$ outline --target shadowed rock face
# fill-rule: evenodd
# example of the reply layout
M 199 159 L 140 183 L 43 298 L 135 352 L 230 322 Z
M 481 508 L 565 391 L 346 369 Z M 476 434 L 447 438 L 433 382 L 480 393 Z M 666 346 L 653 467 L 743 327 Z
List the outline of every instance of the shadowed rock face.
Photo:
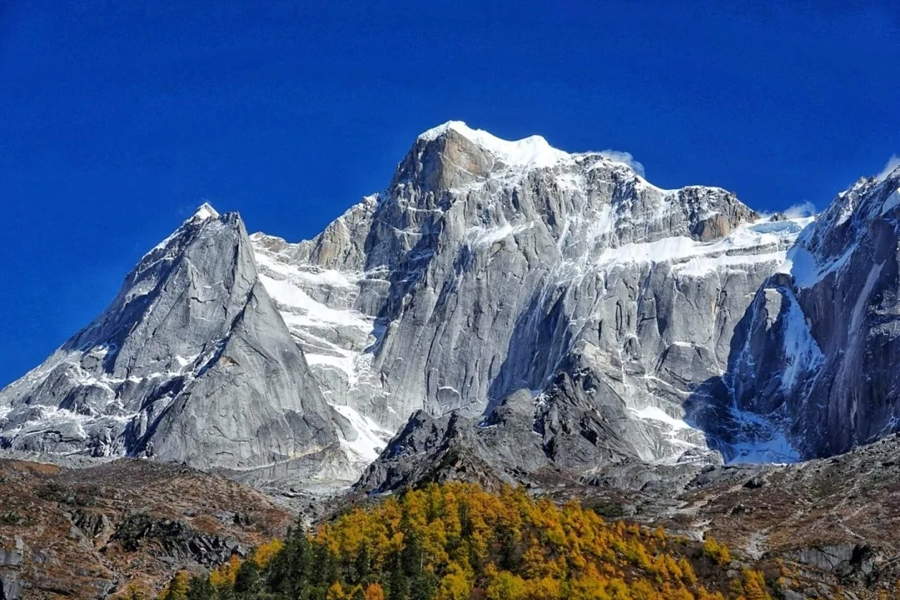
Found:
M 97 320 L 69 340 L 44 363 L 0 393 L 0 443 L 13 449 L 60 453 L 87 452 L 96 456 L 122 455 L 147 456 L 207 469 L 250 470 L 315 455 L 338 441 L 333 417 L 302 356 L 258 277 L 253 254 L 243 223 L 235 213 L 221 216 L 205 205 L 169 238 L 148 253 L 128 276 L 119 295 Z
M 829 456 L 875 440 L 897 431 L 900 420 L 900 371 L 896 367 L 900 351 L 900 304 L 898 300 L 898 217 L 900 209 L 900 169 L 879 180 L 862 180 L 838 196 L 791 250 L 784 274 L 773 278 L 754 300 L 751 332 L 737 356 L 734 378 L 737 402 L 747 410 L 764 413 L 777 412 L 790 438 L 805 457 Z

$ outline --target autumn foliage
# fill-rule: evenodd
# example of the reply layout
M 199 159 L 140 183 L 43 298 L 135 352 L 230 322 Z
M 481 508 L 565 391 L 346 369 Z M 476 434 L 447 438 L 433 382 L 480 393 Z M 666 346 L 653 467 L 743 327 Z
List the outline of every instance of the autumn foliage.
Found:
M 730 559 L 727 549 L 710 538 L 703 549 L 667 535 L 663 530 L 609 521 L 574 502 L 559 506 L 548 500 L 534 500 L 520 490 L 506 489 L 495 495 L 473 485 L 453 483 L 433 486 L 389 498 L 373 508 L 354 509 L 311 532 L 293 528 L 284 541 L 261 546 L 249 560 L 233 559 L 204 578 L 194 577 L 187 586 L 183 574 L 163 593 L 166 600 L 260 599 L 351 600 L 763 600 L 771 599 L 763 575 L 747 569 L 729 580 L 723 575 L 705 584 L 694 570 L 698 565 L 721 574 Z

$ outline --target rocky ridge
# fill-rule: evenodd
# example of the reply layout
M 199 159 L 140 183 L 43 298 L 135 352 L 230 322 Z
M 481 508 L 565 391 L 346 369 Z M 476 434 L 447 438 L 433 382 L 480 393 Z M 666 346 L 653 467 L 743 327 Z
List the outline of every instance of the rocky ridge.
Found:
M 385 192 L 364 199 L 312 240 L 295 244 L 259 233 L 252 236 L 262 270 L 287 321 L 303 349 L 326 396 L 384 444 L 415 410 L 436 418 L 454 413 L 478 423 L 512 395 L 528 391 L 527 412 L 555 411 L 549 406 L 578 406 L 564 418 L 586 424 L 559 433 L 558 440 L 572 446 L 571 462 L 595 463 L 602 454 L 619 457 L 665 463 L 716 459 L 701 428 L 687 424 L 685 406 L 693 387 L 725 371 L 732 332 L 757 288 L 783 263 L 786 252 L 810 218 L 763 219 L 723 189 L 698 187 L 664 191 L 650 184 L 628 166 L 598 153 L 568 154 L 552 148 L 540 137 L 508 143 L 454 121 L 419 136 Z M 595 382 L 590 390 L 558 385 L 563 373 L 573 380 Z M 728 459 L 748 450 L 722 443 Z M 570 396 L 556 404 L 563 389 Z M 598 421 L 616 421 L 614 428 Z
M 898 264 L 898 216 L 900 212 L 900 168 L 879 178 L 862 179 L 837 196 L 791 249 L 784 265 L 757 294 L 746 319 L 747 324 L 728 379 L 736 405 L 749 412 L 771 415 L 783 425 L 787 438 L 803 459 L 843 453 L 856 446 L 871 443 L 898 430 L 900 376 L 895 367 L 900 351 L 900 314 Z

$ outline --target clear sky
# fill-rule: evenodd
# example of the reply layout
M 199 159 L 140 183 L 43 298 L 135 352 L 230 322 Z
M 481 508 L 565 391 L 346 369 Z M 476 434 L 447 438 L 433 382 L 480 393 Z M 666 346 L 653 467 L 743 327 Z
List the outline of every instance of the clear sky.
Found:
M 0 0 L 0 335 L 0 386 L 31 368 L 108 305 L 131 266 L 206 198 L 220 211 L 240 210 L 251 231 L 262 230 L 294 240 L 310 237 L 365 194 L 382 189 L 419 132 L 454 118 L 511 140 L 539 132 L 555 146 L 570 151 L 616 149 L 631 152 L 645 167 L 648 180 L 665 188 L 700 183 L 730 188 L 755 209 L 772 210 L 811 200 L 820 208 L 859 176 L 877 173 L 900 148 L 900 9 L 896 0 L 854 8 L 833 2 L 754 2 L 452 1 L 327 2 L 266 0 L 127 0 Z

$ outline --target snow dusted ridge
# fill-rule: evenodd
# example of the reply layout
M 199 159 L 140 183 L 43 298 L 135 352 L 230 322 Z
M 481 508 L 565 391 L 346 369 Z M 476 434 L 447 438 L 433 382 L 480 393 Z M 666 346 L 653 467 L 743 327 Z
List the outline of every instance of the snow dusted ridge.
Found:
M 856 445 L 872 442 L 900 429 L 900 374 L 895 366 L 900 350 L 897 322 L 900 306 L 897 291 L 900 281 L 897 250 L 900 226 L 900 167 L 890 164 L 878 177 L 861 179 L 836 197 L 811 226 L 805 229 L 789 252 L 776 277 L 757 294 L 751 309 L 750 329 L 741 348 L 732 379 L 736 407 L 743 412 L 771 415 L 802 457 L 829 455 L 848 451 Z
M 643 178 L 643 166 L 634 160 L 630 153 L 610 150 L 596 152 L 570 153 L 554 148 L 541 136 L 535 135 L 516 141 L 503 140 L 484 130 L 473 129 L 461 121 L 448 121 L 421 134 L 418 139 L 424 141 L 432 141 L 452 130 L 488 151 L 508 167 L 520 169 L 549 168 L 564 162 L 569 162 L 588 156 L 599 156 L 613 163 L 625 166 Z
M 67 407 L 42 404 L 40 396 L 30 403 L 29 416 L 22 419 L 14 401 L 4 407 L 0 401 L 0 417 L 8 417 L 2 435 L 10 439 L 39 436 L 48 429 L 57 430 L 63 438 L 70 434 L 74 441 L 88 438 L 85 427 L 102 428 L 108 443 L 100 448 L 100 454 L 109 455 L 120 451 L 119 444 L 110 433 L 141 417 L 134 402 L 123 401 L 119 392 L 122 387 L 154 387 L 167 384 L 176 379 L 192 379 L 196 372 L 205 367 L 210 357 L 210 352 L 192 351 L 172 354 L 145 374 L 140 368 L 124 373 L 95 368 L 99 364 L 115 360 L 120 350 L 120 343 L 108 340 L 109 319 L 100 318 L 54 353 L 43 363 L 1 391 L 0 398 L 14 398 L 20 394 L 30 398 L 33 388 L 71 384 L 79 388 L 82 397 Z M 126 311 L 141 304 L 160 284 L 162 272 L 182 254 L 184 248 L 196 234 L 197 228 L 206 221 L 219 218 L 219 214 L 205 202 L 170 235 L 143 256 L 133 272 L 131 284 L 120 295 L 121 310 Z
M 376 317 L 354 309 L 354 299 L 359 295 L 358 286 L 367 278 L 365 273 L 340 271 L 292 264 L 286 256 L 264 246 L 273 239 L 257 234 L 253 238 L 260 280 L 277 305 L 283 319 L 295 340 L 304 352 L 305 358 L 323 391 L 325 399 L 350 424 L 339 431 L 342 445 L 353 474 L 358 474 L 375 459 L 393 435 L 394 430 L 385 428 L 347 403 L 350 395 L 364 395 L 372 391 L 371 383 L 373 354 L 367 351 L 377 342 Z
M 643 165 L 634 160 L 630 153 L 611 150 L 571 153 L 552 147 L 543 136 L 535 135 L 516 141 L 503 140 L 486 131 L 473 129 L 461 121 L 450 121 L 424 132 L 417 139 L 417 143 L 425 145 L 451 133 L 466 139 L 490 157 L 490 164 L 485 174 L 495 180 L 513 183 L 529 172 L 536 170 L 575 171 L 591 168 L 615 169 L 635 178 L 637 185 L 653 187 L 644 177 Z M 562 187 L 578 187 L 579 177 L 571 173 L 558 173 L 557 182 Z M 464 186 L 453 186 L 452 190 L 458 193 L 480 186 L 486 182 L 482 176 Z M 469 168 L 457 163 L 454 167 L 465 170 Z
M 789 249 L 802 231 L 813 221 L 814 217 L 804 217 L 774 221 L 768 216 L 740 226 L 727 236 L 712 242 L 701 242 L 685 236 L 666 238 L 651 243 L 631 244 L 605 250 L 598 259 L 597 264 L 617 265 L 634 262 L 654 262 L 662 260 L 673 263 L 675 271 L 684 276 L 702 277 L 707 274 L 729 269 L 740 270 L 742 266 L 760 262 L 775 263 L 784 265 Z
M 131 455 L 189 464 L 199 468 L 266 477 L 275 467 L 314 480 L 325 456 L 342 466 L 332 450 L 339 442 L 337 430 L 345 421 L 326 404 L 302 355 L 259 280 L 253 254 L 243 223 L 235 213 L 220 215 L 205 204 L 161 244 L 150 250 L 127 276 L 121 290 L 106 311 L 23 378 L 0 391 L 0 447 L 63 454 L 75 453 L 103 456 Z
M 218 219 L 220 215 L 208 202 L 204 202 L 195 212 L 191 219 L 203 220 L 212 219 Z

